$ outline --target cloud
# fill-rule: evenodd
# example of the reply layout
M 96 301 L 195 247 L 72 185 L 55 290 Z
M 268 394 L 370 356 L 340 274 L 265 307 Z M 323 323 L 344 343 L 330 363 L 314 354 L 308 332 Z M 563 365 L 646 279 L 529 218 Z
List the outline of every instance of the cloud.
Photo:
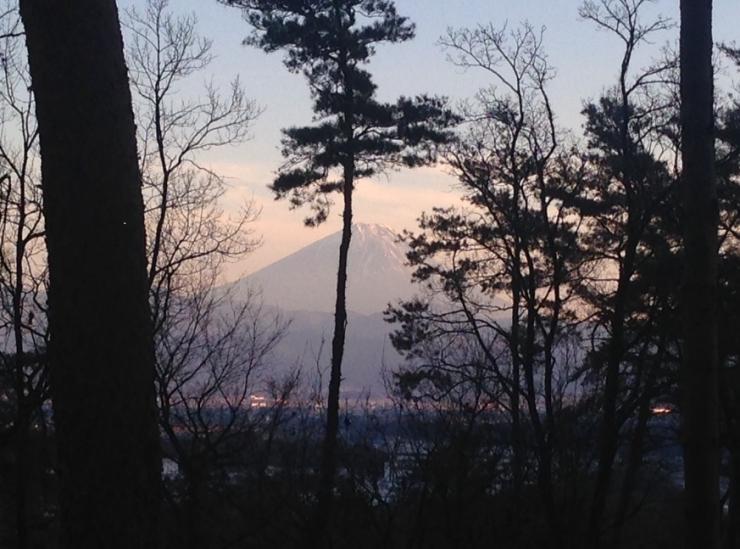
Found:
M 383 223 L 397 229 L 412 228 L 416 227 L 416 220 L 423 211 L 427 211 L 436 206 L 460 205 L 460 194 L 454 189 L 455 179 L 440 168 L 425 168 L 412 171 L 408 170 L 390 175 L 387 180 L 371 180 L 360 182 L 356 192 L 356 208 L 358 221 Z

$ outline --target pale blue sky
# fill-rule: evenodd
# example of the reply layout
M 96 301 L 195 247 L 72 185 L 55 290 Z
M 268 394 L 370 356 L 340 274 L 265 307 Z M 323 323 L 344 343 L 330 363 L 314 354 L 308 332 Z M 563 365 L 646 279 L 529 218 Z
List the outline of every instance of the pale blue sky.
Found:
M 558 74 L 550 89 L 560 124 L 578 131 L 581 123 L 580 112 L 584 99 L 595 97 L 616 78 L 621 51 L 617 38 L 579 19 L 577 12 L 581 0 L 396 0 L 398 10 L 417 24 L 417 36 L 412 42 L 380 48 L 369 68 L 376 78 L 381 98 L 387 99 L 424 92 L 462 100 L 490 82 L 481 72 L 464 72 L 447 62 L 444 52 L 435 44 L 447 27 L 468 27 L 483 23 L 515 25 L 526 20 L 536 27 L 546 26 L 545 48 Z M 216 57 L 208 72 L 184 89 L 184 93 L 196 93 L 199 85 L 209 77 L 225 84 L 235 75 L 240 75 L 247 92 L 265 111 L 253 128 L 254 140 L 210 155 L 205 161 L 229 176 L 233 188 L 229 195 L 235 204 L 240 198 L 252 196 L 263 208 L 262 218 L 254 228 L 264 236 L 265 245 L 245 262 L 230 268 L 231 279 L 265 265 L 339 228 L 340 220 L 336 211 L 324 227 L 317 229 L 302 228 L 302 212 L 289 212 L 286 202 L 275 203 L 266 187 L 281 160 L 278 148 L 281 128 L 311 121 L 310 103 L 304 78 L 289 73 L 283 68 L 280 53 L 269 55 L 240 43 L 250 30 L 237 10 L 224 7 L 211 0 L 171 0 L 170 8 L 177 13 L 197 13 L 201 34 L 213 40 Z M 356 220 L 363 222 L 380 222 L 397 229 L 413 228 L 415 219 L 424 208 L 455 203 L 454 180 L 439 169 L 393 174 L 387 179 L 360 183 Z M 715 0 L 715 37 L 717 41 L 740 40 L 740 2 L 736 0 Z M 645 64 L 666 43 L 677 41 L 678 28 L 656 38 L 653 46 L 640 52 L 637 61 Z M 657 0 L 645 13 L 660 13 L 677 21 L 679 0 Z M 143 7 L 146 0 L 118 0 L 122 10 L 130 6 Z

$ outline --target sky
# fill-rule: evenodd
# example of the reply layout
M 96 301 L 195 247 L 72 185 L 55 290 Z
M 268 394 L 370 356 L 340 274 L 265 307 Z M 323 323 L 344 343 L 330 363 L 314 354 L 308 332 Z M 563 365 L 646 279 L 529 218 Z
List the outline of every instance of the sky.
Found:
M 453 103 L 473 96 L 477 90 L 492 83 L 481 71 L 465 71 L 451 64 L 437 41 L 450 28 L 474 27 L 479 24 L 514 27 L 526 20 L 536 28 L 545 27 L 544 47 L 557 74 L 549 89 L 560 126 L 578 131 L 583 123 L 580 114 L 584 101 L 595 98 L 616 79 L 621 53 L 618 38 L 577 17 L 581 0 L 396 0 L 398 11 L 416 23 L 416 38 L 408 43 L 380 47 L 368 68 L 377 82 L 379 99 L 392 101 L 399 96 L 426 93 L 448 96 Z M 342 227 L 338 208 L 334 209 L 328 221 L 318 228 L 303 227 L 304 211 L 291 211 L 285 201 L 275 201 L 268 187 L 281 163 L 280 146 L 281 128 L 311 123 L 311 102 L 304 78 L 287 72 L 282 63 L 282 53 L 269 54 L 241 44 L 249 29 L 238 10 L 217 4 L 216 0 L 170 0 L 170 9 L 177 14 L 196 14 L 200 33 L 213 41 L 214 60 L 207 70 L 182 86 L 182 96 L 197 96 L 207 80 L 225 86 L 238 74 L 248 94 L 264 111 L 252 127 L 249 142 L 207 153 L 200 161 L 228 179 L 229 187 L 224 206 L 228 209 L 237 208 L 246 200 L 253 200 L 262 213 L 251 228 L 264 239 L 262 246 L 245 259 L 228 267 L 225 276 L 231 281 L 265 266 Z M 397 230 L 414 228 L 421 211 L 460 203 L 454 178 L 441 166 L 393 173 L 358 183 L 355 202 L 355 222 L 382 223 Z M 722 43 L 740 39 L 736 24 L 740 17 L 739 0 L 715 0 L 715 40 Z M 648 64 L 666 44 L 677 45 L 678 27 L 655 37 L 652 44 L 639 52 L 635 63 Z M 678 0 L 656 0 L 645 11 L 646 18 L 657 13 L 678 21 Z M 143 9 L 146 0 L 119 0 L 120 9 Z

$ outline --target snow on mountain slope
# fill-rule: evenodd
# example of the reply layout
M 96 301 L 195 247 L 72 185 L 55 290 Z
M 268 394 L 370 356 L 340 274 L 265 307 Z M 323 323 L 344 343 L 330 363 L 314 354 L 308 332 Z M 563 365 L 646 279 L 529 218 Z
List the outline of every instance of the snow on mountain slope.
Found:
M 341 233 L 337 232 L 310 245 L 244 278 L 235 284 L 262 290 L 264 303 L 286 310 L 301 311 L 334 312 L 338 256 Z M 383 311 L 388 303 L 412 296 L 416 291 L 410 280 L 412 270 L 405 265 L 406 246 L 396 241 L 396 233 L 388 227 L 371 224 L 354 224 L 348 263 L 348 310 L 363 314 L 371 314 Z
M 349 316 L 343 368 L 343 397 L 349 397 L 369 390 L 375 395 L 384 395 L 382 373 L 383 366 L 394 367 L 402 360 L 391 345 L 388 335 L 393 328 L 383 321 L 382 313 L 388 303 L 412 297 L 419 290 L 411 282 L 412 270 L 405 265 L 406 247 L 396 241 L 396 232 L 382 225 L 356 224 L 354 228 L 348 262 L 348 302 Z M 338 254 L 341 233 L 334 233 L 234 283 L 237 296 L 252 290 L 261 290 L 263 303 L 270 309 L 279 309 L 283 318 L 292 320 L 287 333 L 275 350 L 274 361 L 276 373 L 299 364 L 309 378 L 316 375 L 316 360 L 326 376 L 330 358 L 333 329 Z

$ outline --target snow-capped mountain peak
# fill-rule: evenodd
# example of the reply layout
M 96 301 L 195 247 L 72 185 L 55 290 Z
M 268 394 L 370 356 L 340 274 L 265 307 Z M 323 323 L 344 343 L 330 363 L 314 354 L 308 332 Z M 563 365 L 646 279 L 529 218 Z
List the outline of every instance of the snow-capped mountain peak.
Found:
M 384 225 L 359 223 L 354 225 L 348 261 L 348 309 L 359 313 L 368 314 L 382 312 L 388 303 L 413 296 L 414 288 L 410 281 L 411 269 L 405 265 L 406 257 L 406 246 L 398 241 L 396 231 Z M 265 303 L 285 310 L 330 312 L 334 311 L 338 257 L 341 233 L 337 232 L 313 243 L 245 278 L 236 284 L 261 288 Z

